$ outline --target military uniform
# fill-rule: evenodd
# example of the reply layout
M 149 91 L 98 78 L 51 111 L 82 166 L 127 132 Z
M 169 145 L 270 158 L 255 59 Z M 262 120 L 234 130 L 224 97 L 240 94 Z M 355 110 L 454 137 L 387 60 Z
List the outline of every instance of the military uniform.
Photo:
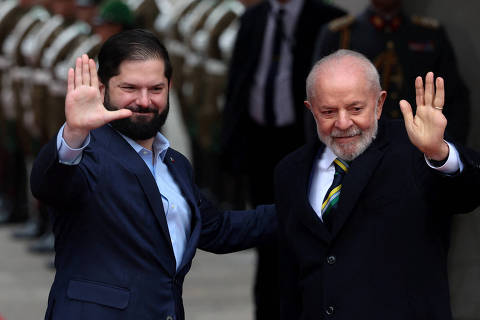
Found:
M 58 35 L 65 27 L 67 23 L 63 17 L 59 15 L 54 15 L 39 27 L 28 33 L 20 48 L 21 55 L 25 62 L 25 65 L 18 68 L 19 74 L 14 77 L 14 86 L 13 91 L 17 98 L 16 108 L 16 112 L 17 125 L 22 132 L 22 144 L 25 154 L 34 155 L 37 147 L 31 144 L 37 145 L 43 141 L 41 136 L 43 129 L 40 123 L 33 115 L 43 108 L 46 96 L 46 87 L 49 82 L 49 76 L 41 67 L 41 60 L 44 53 Z
M 21 133 L 17 131 L 15 123 L 12 105 L 15 103 L 12 96 L 11 69 L 16 62 L 14 58 L 7 49 L 12 47 L 12 40 L 15 35 L 22 34 L 34 25 L 30 23 L 31 11 L 28 7 L 20 6 L 17 2 L 8 0 L 0 3 L 0 48 L 2 48 L 2 53 L 0 57 L 0 137 L 0 179 L 1 183 L 0 196 L 0 222 L 11 222 L 22 221 L 27 217 L 26 208 L 26 175 L 23 152 L 17 147 L 20 143 Z
M 29 35 L 34 34 L 40 30 L 50 17 L 50 13 L 42 7 L 34 7 L 23 16 L 5 41 L 3 48 L 4 57 L 9 61 L 9 71 L 7 76 L 9 81 L 10 92 L 12 96 L 8 99 L 11 103 L 5 106 L 5 111 L 9 120 L 20 121 L 20 128 L 23 128 L 23 106 L 31 103 L 29 96 L 28 87 L 29 81 L 32 75 L 31 68 L 26 58 L 21 52 L 22 47 Z M 22 138 L 26 135 L 20 130 Z
M 223 172 L 217 168 L 221 168 L 220 157 L 220 132 L 222 121 L 222 112 L 224 96 L 228 74 L 228 59 L 224 59 L 219 43 L 219 39 L 222 34 L 231 24 L 236 23 L 244 11 L 244 7 L 236 1 L 223 1 L 215 6 L 207 16 L 201 28 L 190 38 L 190 51 L 187 57 L 184 78 L 184 87 L 189 88 L 188 92 L 183 92 L 188 118 L 188 126 L 194 150 L 194 157 L 196 180 L 201 187 L 209 190 L 221 200 L 232 198 L 227 190 L 232 183 L 232 178 L 226 183 L 223 178 Z
M 17 1 L 13 0 L 8 0 L 6 1 L 0 2 L 0 43 L 2 43 L 17 23 L 19 18 L 26 13 L 29 9 L 18 5 Z
M 219 184 L 220 173 L 218 169 L 218 160 L 212 152 L 212 134 L 220 123 L 216 101 L 208 101 L 213 103 L 207 106 L 204 104 L 207 97 L 207 90 L 212 90 L 212 82 L 207 84 L 208 81 L 214 80 L 213 77 L 206 78 L 206 69 L 207 61 L 214 57 L 209 57 L 209 38 L 215 39 L 215 26 L 224 15 L 222 7 L 228 6 L 228 1 L 207 0 L 199 3 L 187 14 L 179 20 L 178 31 L 183 40 L 181 44 L 177 42 L 174 47 L 182 47 L 182 65 L 176 70 L 181 70 L 182 81 L 177 84 L 178 94 L 191 144 L 193 161 L 195 168 L 195 175 L 196 181 L 202 189 L 213 197 L 213 190 L 217 196 L 219 191 L 224 189 Z M 174 42 L 167 42 L 167 49 L 171 46 Z
M 199 77 L 194 90 L 195 95 L 203 97 L 195 99 L 190 110 L 194 117 L 194 122 L 197 128 L 198 140 L 203 150 L 219 152 L 219 133 L 221 126 L 221 122 L 224 94 L 226 87 L 228 72 L 228 58 L 224 58 L 223 50 L 228 50 L 228 48 L 221 48 L 219 42 L 220 38 L 230 25 L 235 24 L 238 26 L 238 19 L 244 13 L 244 8 L 238 1 L 224 1 L 218 6 L 212 12 L 207 19 L 204 26 L 200 31 L 196 33 L 192 41 L 193 48 L 203 57 L 202 66 L 202 75 Z M 234 43 L 230 43 L 230 50 Z
M 181 96 L 182 106 L 184 113 L 184 117 L 194 148 L 200 147 L 198 144 L 199 133 L 198 135 L 198 126 L 199 122 L 196 117 L 199 107 L 203 103 L 205 85 L 204 72 L 204 59 L 206 59 L 206 53 L 201 44 L 196 45 L 195 42 L 200 43 L 206 40 L 209 32 L 204 27 L 207 20 L 209 19 L 221 2 L 211 0 L 198 4 L 190 14 L 182 19 L 180 28 L 185 48 L 184 59 L 184 63 L 181 69 L 183 80 L 180 86 L 178 94 Z M 202 37 L 203 33 L 203 40 L 196 36 Z
M 200 3 L 200 1 L 190 0 L 182 0 L 175 4 L 169 15 L 162 15 L 156 20 L 155 25 L 156 30 L 160 37 L 164 42 L 169 52 L 170 59 L 172 64 L 173 70 L 182 70 L 185 62 L 186 48 L 183 34 L 179 31 L 184 20 Z M 185 102 L 182 93 L 182 87 L 184 79 L 184 75 L 183 72 L 174 72 L 172 76 L 172 90 L 177 93 L 182 113 L 183 119 L 187 122 L 188 114 L 185 108 Z
M 415 16 L 408 16 L 401 12 L 389 19 L 385 19 L 376 13 L 372 8 L 369 8 L 358 17 L 346 16 L 333 21 L 320 33 L 315 57 L 318 59 L 340 48 L 349 49 L 360 52 L 373 61 L 380 74 L 382 88 L 388 93 L 383 110 L 383 116 L 390 118 L 401 118 L 401 113 L 398 103 L 402 98 L 408 101 L 415 101 L 415 94 L 414 81 L 417 76 L 423 76 L 429 71 L 433 71 L 436 76 L 444 77 L 446 88 L 446 99 L 444 113 L 448 120 L 447 132 L 458 141 L 464 143 L 468 136 L 470 107 L 468 94 L 468 90 L 459 75 L 452 47 L 445 31 L 435 19 Z
M 57 109 L 49 93 L 49 87 L 52 83 L 52 71 L 54 66 L 65 57 L 70 50 L 70 46 L 82 35 L 90 32 L 90 27 L 84 23 L 76 23 L 59 15 L 54 15 L 42 20 L 45 21 L 32 29 L 23 37 L 24 39 L 14 51 L 18 51 L 16 66 L 12 70 L 12 89 L 15 108 L 14 112 L 16 130 L 20 139 L 17 148 L 20 149 L 25 158 L 27 173 L 33 160 L 41 146 L 49 138 L 48 129 L 52 122 L 57 123 L 59 117 L 63 119 L 63 108 L 60 115 L 51 111 Z M 27 224 L 24 229 L 18 231 L 15 235 L 32 235 L 41 233 L 48 228 L 49 223 L 47 214 L 42 205 L 37 202 L 28 190 L 27 197 L 28 210 L 31 218 L 31 223 Z M 30 232 L 24 230 L 31 230 L 35 224 L 38 232 Z

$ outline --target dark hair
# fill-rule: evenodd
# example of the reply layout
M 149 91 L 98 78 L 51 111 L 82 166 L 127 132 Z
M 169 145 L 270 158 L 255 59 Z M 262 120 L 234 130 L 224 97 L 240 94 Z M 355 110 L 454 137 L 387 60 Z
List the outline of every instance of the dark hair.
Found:
M 99 52 L 98 59 L 99 64 L 98 75 L 101 82 L 108 87 L 108 83 L 111 78 L 119 74 L 119 66 L 124 61 L 141 61 L 153 59 L 161 59 L 164 63 L 164 72 L 169 84 L 173 72 L 168 53 L 165 47 L 155 35 L 149 31 L 141 29 L 134 29 L 124 31 L 114 35 L 105 41 Z

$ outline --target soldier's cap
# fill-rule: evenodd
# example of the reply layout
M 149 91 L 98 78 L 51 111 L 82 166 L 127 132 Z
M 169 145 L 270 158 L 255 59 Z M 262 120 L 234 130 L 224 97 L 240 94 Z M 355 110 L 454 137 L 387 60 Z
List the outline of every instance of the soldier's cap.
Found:
M 101 2 L 101 0 L 76 0 L 76 5 L 80 7 L 91 7 L 99 5 Z
M 120 24 L 126 27 L 133 26 L 134 22 L 134 17 L 133 13 L 129 7 L 123 1 L 117 0 L 108 0 L 101 4 L 99 16 L 95 18 L 95 24 L 100 25 L 105 23 L 109 23 Z

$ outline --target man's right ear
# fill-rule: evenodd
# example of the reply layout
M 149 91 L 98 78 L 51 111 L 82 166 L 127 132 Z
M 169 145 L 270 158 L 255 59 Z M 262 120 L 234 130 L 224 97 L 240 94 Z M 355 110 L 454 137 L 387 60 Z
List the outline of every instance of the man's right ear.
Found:
M 310 112 L 312 107 L 309 101 L 305 100 L 304 103 L 304 104 L 308 110 L 309 108 Z

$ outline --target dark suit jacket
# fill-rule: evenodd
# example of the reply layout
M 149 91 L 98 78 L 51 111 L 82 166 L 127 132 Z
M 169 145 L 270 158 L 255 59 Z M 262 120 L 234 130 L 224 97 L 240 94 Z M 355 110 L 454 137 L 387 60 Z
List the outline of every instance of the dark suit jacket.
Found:
M 192 214 L 191 231 L 181 265 L 176 272 L 176 265 L 161 197 L 156 182 L 145 163 L 124 139 L 108 125 L 91 131 L 91 141 L 83 153 L 83 157 L 79 165 L 70 166 L 59 164 L 55 138 L 43 148 L 35 162 L 32 172 L 31 185 L 33 194 L 48 205 L 53 214 L 56 252 L 55 266 L 57 271 L 49 297 L 46 319 L 133 319 L 184 319 L 182 299 L 182 286 L 185 275 L 189 269 L 197 247 L 216 253 L 225 253 L 255 246 L 265 238 L 271 237 L 276 227 L 276 217 L 272 206 L 260 207 L 252 211 L 219 212 L 200 194 L 192 179 L 192 169 L 186 158 L 172 149 L 168 149 L 165 161 L 190 206 Z
M 281 278 L 282 312 L 283 319 L 310 319 L 411 320 L 420 319 L 451 320 L 446 263 L 450 213 L 471 212 L 479 203 L 478 191 L 480 186 L 480 159 L 476 153 L 457 146 L 465 167 L 463 173 L 453 176 L 442 175 L 427 166 L 423 156 L 409 141 L 401 121 L 391 121 L 380 125 L 378 137 L 368 149 L 351 163 L 350 169 L 344 178 L 338 209 L 334 212 L 332 232 L 328 231 L 309 204 L 308 195 L 310 175 L 315 156 L 325 148 L 319 143 L 307 145 L 289 155 L 278 165 L 275 176 L 276 202 L 279 219 L 282 256 L 283 260 L 281 273 L 290 276 Z
M 251 86 L 256 72 L 261 54 L 265 29 L 270 6 L 269 1 L 264 1 L 259 4 L 248 9 L 241 18 L 241 24 L 237 37 L 230 65 L 222 134 L 222 147 L 230 166 L 235 170 L 244 169 L 247 156 L 257 156 L 245 151 L 248 144 L 255 142 L 246 140 L 248 135 L 247 129 L 249 120 L 249 102 Z M 292 91 L 295 106 L 296 126 L 297 135 L 300 139 L 297 146 L 303 144 L 304 135 L 303 128 L 305 108 L 303 104 L 305 94 L 305 82 L 311 66 L 312 56 L 318 32 L 322 25 L 335 18 L 343 15 L 344 11 L 325 4 L 318 0 L 306 0 L 298 19 L 294 35 L 295 43 L 292 48 L 293 53 L 292 74 Z

